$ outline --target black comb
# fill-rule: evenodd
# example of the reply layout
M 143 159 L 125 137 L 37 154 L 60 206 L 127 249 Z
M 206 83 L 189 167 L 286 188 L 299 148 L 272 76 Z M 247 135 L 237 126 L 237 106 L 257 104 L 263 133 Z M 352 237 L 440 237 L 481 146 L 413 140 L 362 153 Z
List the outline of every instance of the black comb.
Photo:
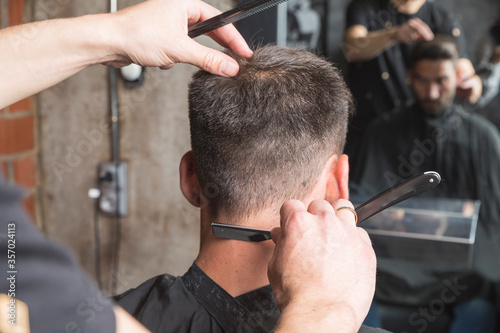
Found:
M 226 12 L 199 23 L 189 28 L 188 37 L 194 38 L 226 25 L 230 24 L 277 5 L 285 2 L 288 0 L 257 0 L 252 2 L 246 3 Z

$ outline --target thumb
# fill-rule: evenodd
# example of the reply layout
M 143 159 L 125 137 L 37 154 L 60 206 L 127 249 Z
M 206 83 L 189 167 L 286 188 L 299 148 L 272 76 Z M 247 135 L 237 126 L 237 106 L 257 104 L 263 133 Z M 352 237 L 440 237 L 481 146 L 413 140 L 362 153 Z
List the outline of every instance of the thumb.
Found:
M 271 237 L 274 243 L 277 244 L 279 242 L 281 235 L 282 228 L 280 227 L 276 227 L 271 230 Z
M 202 45 L 189 38 L 184 43 L 183 51 L 177 60 L 180 62 L 189 63 L 213 74 L 229 77 L 232 77 L 239 73 L 239 64 L 230 56 L 214 49 Z

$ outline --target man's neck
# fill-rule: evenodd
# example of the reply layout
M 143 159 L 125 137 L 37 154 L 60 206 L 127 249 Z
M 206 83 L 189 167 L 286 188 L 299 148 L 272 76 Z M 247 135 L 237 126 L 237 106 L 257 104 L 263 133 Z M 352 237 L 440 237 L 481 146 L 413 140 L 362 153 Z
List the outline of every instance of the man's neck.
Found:
M 412 14 L 416 14 L 422 7 L 425 4 L 426 0 L 390 0 L 391 3 L 400 13 L 412 15 Z
M 217 238 L 213 236 L 210 230 L 210 222 L 208 218 L 204 221 L 202 216 L 202 225 L 201 232 L 202 238 L 201 243 L 200 252 L 196 260 L 197 265 L 213 280 L 231 295 L 235 297 L 267 285 L 269 284 L 267 273 L 268 264 L 274 250 L 274 244 L 272 241 L 256 242 L 250 242 Z M 270 228 L 272 224 L 266 223 L 256 223 L 251 227 L 264 228 Z

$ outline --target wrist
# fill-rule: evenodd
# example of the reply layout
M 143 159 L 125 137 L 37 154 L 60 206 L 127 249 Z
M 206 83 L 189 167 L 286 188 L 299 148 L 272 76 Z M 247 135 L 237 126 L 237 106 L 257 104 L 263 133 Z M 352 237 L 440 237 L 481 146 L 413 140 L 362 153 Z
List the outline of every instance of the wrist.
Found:
M 87 54 L 88 65 L 99 64 L 119 61 L 125 57 L 122 56 L 123 44 L 123 32 L 120 27 L 119 18 L 114 14 L 98 14 L 96 15 L 87 15 L 75 19 L 81 20 L 85 23 L 77 26 L 82 26 L 81 39 L 82 43 L 79 45 L 83 54 Z
M 130 33 L 130 29 L 132 18 L 133 17 L 127 16 L 128 10 L 123 10 L 118 12 L 107 14 L 106 23 L 109 27 L 109 33 L 104 37 L 107 39 L 108 47 L 108 51 L 113 58 L 114 61 L 119 61 L 128 58 L 127 47 L 129 43 L 127 40 Z
M 339 332 L 344 333 L 357 332 L 362 323 L 357 320 L 355 309 L 352 306 L 342 303 L 321 304 L 314 300 L 307 302 L 290 302 L 283 310 L 278 327 L 277 332 L 304 332 L 304 328 L 308 329 L 312 332 Z
M 399 26 L 394 27 L 388 28 L 387 27 L 387 32 L 390 37 L 391 41 L 395 43 L 397 42 L 401 42 L 399 36 Z

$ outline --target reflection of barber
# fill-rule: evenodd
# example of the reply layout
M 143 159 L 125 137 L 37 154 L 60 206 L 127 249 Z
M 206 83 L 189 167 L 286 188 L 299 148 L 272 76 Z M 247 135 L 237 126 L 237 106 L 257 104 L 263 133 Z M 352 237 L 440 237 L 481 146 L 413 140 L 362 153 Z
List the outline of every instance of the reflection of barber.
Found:
M 319 42 L 321 27 L 321 19 L 319 13 L 311 7 L 311 0 L 291 0 L 289 6 L 293 8 L 289 12 L 288 18 L 289 22 L 289 35 L 288 39 L 295 42 L 306 42 L 308 47 L 312 49 L 317 49 Z
M 407 70 L 411 63 L 411 51 L 414 42 L 421 40 L 431 40 L 435 34 L 445 34 L 453 37 L 459 42 L 461 58 L 457 65 L 464 79 L 457 88 L 464 88 L 463 92 L 459 91 L 462 97 L 471 103 L 475 103 L 481 95 L 481 82 L 475 73 L 471 63 L 466 57 L 466 48 L 464 35 L 460 26 L 451 13 L 435 2 L 423 0 L 353 0 L 349 5 L 347 12 L 347 22 L 344 40 L 345 56 L 350 63 L 349 70 L 349 84 L 357 104 L 357 112 L 348 135 L 348 154 L 354 149 L 352 140 L 358 140 L 364 128 L 377 116 L 414 99 L 414 94 L 407 81 Z

